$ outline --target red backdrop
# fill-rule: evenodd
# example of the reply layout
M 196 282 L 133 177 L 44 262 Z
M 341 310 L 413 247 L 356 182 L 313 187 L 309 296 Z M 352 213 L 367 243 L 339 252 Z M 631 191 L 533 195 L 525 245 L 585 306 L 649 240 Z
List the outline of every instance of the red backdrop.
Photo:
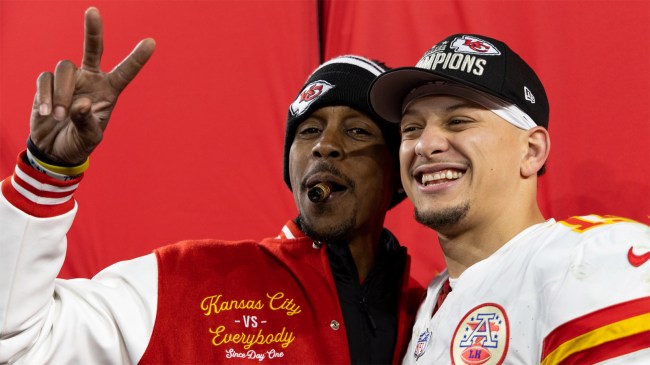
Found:
M 62 277 L 90 276 L 113 262 L 149 253 L 153 248 L 182 239 L 211 237 L 227 239 L 258 238 L 276 235 L 281 225 L 296 215 L 292 197 L 282 180 L 282 142 L 287 108 L 311 70 L 320 63 L 317 1 L 21 1 L 1 0 L 0 5 L 0 175 L 9 176 L 28 135 L 28 121 L 37 76 L 41 71 L 52 70 L 58 60 L 66 58 L 78 64 L 82 53 L 84 9 L 97 6 L 104 18 L 105 44 L 103 68 L 109 71 L 141 38 L 154 37 L 158 44 L 153 58 L 121 98 L 104 141 L 93 156 L 90 169 L 76 196 L 81 208 L 69 235 L 69 251 Z M 559 218 L 586 213 L 615 214 L 650 223 L 650 1 L 354 1 L 324 1 L 321 15 L 324 59 L 353 52 L 383 61 L 392 66 L 413 65 L 432 44 L 454 32 L 473 32 L 504 40 L 531 64 L 545 84 L 551 105 L 550 133 L 553 142 L 547 173 L 540 181 L 539 201 L 546 216 Z M 433 232 L 413 222 L 412 206 L 407 201 L 390 212 L 386 224 L 411 251 L 416 278 L 425 284 L 444 264 Z

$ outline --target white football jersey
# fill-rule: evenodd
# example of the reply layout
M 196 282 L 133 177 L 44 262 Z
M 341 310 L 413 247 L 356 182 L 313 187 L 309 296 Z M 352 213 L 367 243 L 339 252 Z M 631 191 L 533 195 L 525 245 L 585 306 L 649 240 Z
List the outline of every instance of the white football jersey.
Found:
M 489 257 L 468 268 L 452 284 L 452 290 L 434 315 L 432 314 L 440 288 L 449 277 L 445 270 L 429 284 L 426 298 L 419 309 L 404 364 L 592 364 L 597 363 L 624 364 L 650 364 L 650 255 L 650 227 L 624 218 L 590 215 L 557 222 L 550 220 L 524 230 Z

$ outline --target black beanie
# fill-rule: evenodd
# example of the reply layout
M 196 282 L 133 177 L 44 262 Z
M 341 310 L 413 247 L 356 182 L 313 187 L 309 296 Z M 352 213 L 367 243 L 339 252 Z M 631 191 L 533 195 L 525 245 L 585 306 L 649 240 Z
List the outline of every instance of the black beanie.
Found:
M 378 125 L 382 132 L 385 141 L 395 159 L 399 161 L 398 153 L 400 140 L 399 125 L 391 123 L 377 115 L 369 104 L 368 93 L 370 86 L 377 76 L 390 69 L 382 63 L 374 61 L 356 55 L 346 55 L 334 58 L 324 63 L 315 70 L 309 77 L 293 103 L 289 107 L 285 137 L 284 152 L 284 167 L 283 171 L 285 183 L 291 189 L 289 170 L 289 153 L 298 125 L 318 109 L 330 106 L 348 106 L 366 115 Z M 400 191 L 395 193 L 391 201 L 390 207 L 395 206 L 405 198 L 405 194 Z

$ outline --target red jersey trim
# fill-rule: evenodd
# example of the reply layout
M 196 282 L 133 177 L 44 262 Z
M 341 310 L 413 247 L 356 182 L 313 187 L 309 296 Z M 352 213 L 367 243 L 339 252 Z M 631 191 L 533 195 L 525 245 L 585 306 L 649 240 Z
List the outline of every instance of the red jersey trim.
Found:
M 587 359 L 597 358 L 601 361 L 635 351 L 650 346 L 650 297 L 645 297 L 618 304 L 590 313 L 566 323 L 553 330 L 544 340 L 541 365 L 577 363 L 573 359 L 582 359 L 577 362 L 583 362 Z M 605 350 L 615 347 L 616 351 Z

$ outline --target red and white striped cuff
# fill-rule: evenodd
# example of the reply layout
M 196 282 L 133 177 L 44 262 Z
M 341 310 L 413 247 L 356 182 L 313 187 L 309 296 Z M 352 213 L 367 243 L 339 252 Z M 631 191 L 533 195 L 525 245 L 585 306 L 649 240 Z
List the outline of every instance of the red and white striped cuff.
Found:
M 72 197 L 84 175 L 67 181 L 58 180 L 43 173 L 36 170 L 24 161 L 25 151 L 18 156 L 16 168 L 13 175 L 2 182 L 1 190 L 4 197 L 13 205 L 24 212 L 30 215 L 43 218 L 56 216 L 66 213 L 74 208 L 75 203 Z

